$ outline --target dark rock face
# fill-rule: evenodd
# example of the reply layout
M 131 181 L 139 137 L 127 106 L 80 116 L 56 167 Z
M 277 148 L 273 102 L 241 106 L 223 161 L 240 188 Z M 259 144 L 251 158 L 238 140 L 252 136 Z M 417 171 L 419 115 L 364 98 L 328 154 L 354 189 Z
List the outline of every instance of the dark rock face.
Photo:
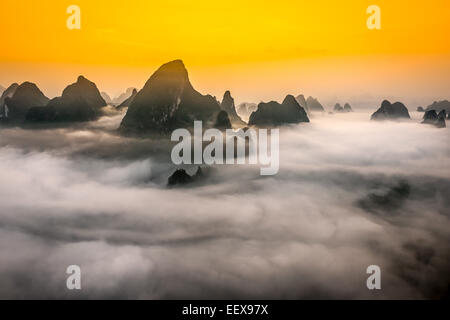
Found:
M 345 103 L 344 107 L 344 111 L 349 112 L 353 112 L 353 111 L 349 103 Z
M 177 169 L 168 179 L 168 185 L 171 186 L 177 185 L 180 184 L 182 185 L 185 184 L 192 182 L 193 179 L 192 178 L 184 169 Z
M 204 179 L 207 175 L 202 169 L 199 165 L 195 174 L 191 176 L 183 169 L 177 169 L 168 179 L 168 186 L 171 187 L 178 185 L 185 185 L 191 183 L 200 181 Z
M 425 112 L 424 108 L 420 106 L 419 106 L 416 111 L 419 112 Z
M 272 101 L 268 103 L 260 103 L 257 110 L 251 114 L 249 121 L 249 125 L 256 125 L 260 126 L 267 125 L 275 125 L 290 124 L 304 122 L 309 122 L 309 119 L 305 111 L 299 104 L 295 98 L 291 95 L 288 95 L 280 105 L 278 102 Z
M 348 103 L 345 103 L 344 107 L 342 107 L 338 102 L 334 107 L 333 111 L 337 113 L 351 112 L 353 111 L 351 107 Z
M 14 94 L 16 90 L 19 85 L 16 83 L 11 84 L 8 88 L 4 90 L 0 98 L 0 118 L 5 119 L 9 116 L 9 110 L 6 106 L 5 108 L 5 102 L 6 98 L 11 98 Z
M 400 102 L 396 102 L 393 104 L 386 100 L 384 100 L 381 106 L 376 112 L 372 114 L 371 119 L 372 120 L 384 120 L 405 119 L 410 119 L 410 116 L 407 108 Z
M 133 89 L 132 94 L 117 107 L 117 108 L 121 109 L 123 108 L 131 105 L 138 92 L 137 89 Z
M 432 103 L 434 104 L 429 105 L 426 109 L 426 111 L 433 110 L 437 111 L 435 112 L 440 112 L 441 110 L 445 110 L 447 114 L 450 113 L 450 101 L 446 100 L 441 100 L 443 101 L 436 101 Z
M 297 102 L 301 105 L 300 106 L 306 110 L 307 110 L 307 103 L 303 94 L 301 94 L 296 97 Z
M 97 120 L 102 114 L 102 108 L 107 105 L 105 101 L 102 97 L 96 85 L 82 76 L 79 76 L 76 83 L 70 85 L 64 89 L 62 96 L 50 100 L 45 108 L 32 108 L 27 115 L 26 120 L 32 122 L 79 122 Z
M 215 98 L 209 95 L 205 96 L 196 91 L 192 86 L 189 80 L 186 68 L 181 60 L 176 60 L 163 65 L 152 75 L 143 88 L 137 94 L 129 107 L 126 115 L 122 121 L 120 128 L 121 132 L 126 133 L 143 133 L 150 132 L 167 133 L 174 129 L 192 127 L 195 120 L 203 121 L 203 126 L 207 127 L 212 125 L 216 119 L 216 115 L 220 112 L 220 107 Z
M 437 114 L 435 110 L 430 110 L 425 112 L 422 123 L 430 124 L 434 124 L 437 120 Z
M 435 125 L 436 127 L 441 128 L 445 128 L 446 126 L 446 121 L 445 123 L 446 116 L 446 112 L 445 110 L 441 110 L 438 115 L 437 121 Z
M 335 112 L 344 112 L 344 108 L 338 103 L 336 103 L 333 110 Z
M 319 112 L 323 112 L 325 111 L 323 107 L 317 99 L 310 96 L 309 96 L 306 101 L 308 111 Z
M 228 115 L 226 111 L 223 110 L 218 113 L 216 122 L 214 126 L 215 128 L 224 129 L 231 129 L 232 127 L 232 125 Z
M 425 124 L 430 124 L 435 126 L 439 128 L 442 128 L 446 127 L 445 119 L 446 115 L 446 114 L 445 110 L 441 110 L 438 115 L 435 110 L 430 110 L 425 112 L 422 123 Z
M 234 100 L 231 95 L 230 91 L 226 91 L 223 98 L 221 105 L 221 109 L 225 111 L 233 124 L 234 123 L 237 125 L 241 125 L 239 126 L 245 125 L 245 123 L 239 116 L 236 111 Z
M 8 116 L 9 120 L 16 121 L 20 122 L 24 120 L 27 113 L 30 108 L 37 106 L 44 106 L 48 103 L 49 99 L 44 95 L 34 83 L 24 82 L 16 88 L 12 97 L 6 97 L 4 104 L 8 108 L 9 112 Z

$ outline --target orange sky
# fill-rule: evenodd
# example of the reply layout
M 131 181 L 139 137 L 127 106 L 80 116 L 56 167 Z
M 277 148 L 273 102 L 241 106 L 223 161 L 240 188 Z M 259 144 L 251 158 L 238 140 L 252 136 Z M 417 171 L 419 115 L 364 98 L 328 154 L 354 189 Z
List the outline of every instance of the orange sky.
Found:
M 185 62 L 194 86 L 201 92 L 220 96 L 229 88 L 238 101 L 247 100 L 256 101 L 282 98 L 286 93 L 314 95 L 325 100 L 393 96 L 420 102 L 435 98 L 450 98 L 450 0 L 411 1 L 393 0 L 322 0 L 308 1 L 294 0 L 263 1 L 133 0 L 116 2 L 103 0 L 40 0 L 2 0 L 0 15 L 2 42 L 0 53 L 0 84 L 7 86 L 13 81 L 21 82 L 27 80 L 35 81 L 49 97 L 60 94 L 63 88 L 81 74 L 96 82 L 100 89 L 114 95 L 130 86 L 142 87 L 145 81 L 160 64 L 178 58 Z M 81 30 L 68 30 L 66 26 L 66 7 L 76 3 L 81 9 Z M 381 30 L 368 30 L 366 26 L 366 7 L 376 3 L 381 9 Z

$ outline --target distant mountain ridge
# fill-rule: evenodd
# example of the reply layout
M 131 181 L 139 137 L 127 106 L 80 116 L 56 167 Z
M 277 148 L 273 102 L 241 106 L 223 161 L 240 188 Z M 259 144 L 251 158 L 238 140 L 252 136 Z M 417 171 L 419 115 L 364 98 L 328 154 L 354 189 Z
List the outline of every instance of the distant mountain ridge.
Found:
M 135 90 L 137 91 L 137 89 L 133 87 L 128 87 L 125 92 L 122 93 L 118 96 L 112 99 L 112 103 L 116 105 L 120 105 L 124 103 L 124 101 L 130 98 Z
M 325 110 L 324 108 L 317 99 L 310 96 L 309 96 L 306 101 L 307 109 L 308 111 L 319 112 L 324 112 Z
M 108 104 L 106 102 L 102 97 L 96 85 L 92 82 L 82 76 L 79 76 L 76 82 L 66 87 L 63 91 L 61 97 L 57 97 L 49 101 L 47 106 L 31 108 L 26 116 L 26 120 L 30 122 L 79 122 L 96 120 L 98 118 L 102 115 L 102 108 Z
M 255 125 L 259 126 L 272 125 L 276 126 L 286 124 L 293 124 L 303 122 L 310 122 L 306 112 L 292 95 L 287 95 L 281 104 L 275 101 L 272 101 L 267 103 L 263 103 L 258 104 L 257 110 L 252 113 L 249 120 L 249 125 Z
M 133 89 L 132 94 L 118 106 L 116 107 L 119 109 L 130 106 L 132 103 L 138 92 L 137 89 Z
M 434 110 L 438 113 L 439 112 L 442 110 L 445 110 L 448 115 L 450 112 L 450 101 L 446 100 L 441 100 L 443 101 L 436 101 L 427 107 L 426 107 L 425 111 Z
M 372 114 L 371 119 L 372 120 L 387 120 L 392 119 L 390 120 L 399 119 L 410 119 L 410 116 L 408 110 L 403 103 L 399 102 L 396 102 L 392 104 L 387 100 L 384 100 L 381 105 L 381 106 L 377 111 Z
M 9 112 L 8 119 L 13 122 L 20 122 L 24 120 L 28 111 L 33 107 L 39 106 L 43 106 L 47 104 L 49 100 L 35 84 L 30 82 L 24 82 L 16 87 L 12 96 L 5 97 L 4 101 L 4 105 L 8 108 Z

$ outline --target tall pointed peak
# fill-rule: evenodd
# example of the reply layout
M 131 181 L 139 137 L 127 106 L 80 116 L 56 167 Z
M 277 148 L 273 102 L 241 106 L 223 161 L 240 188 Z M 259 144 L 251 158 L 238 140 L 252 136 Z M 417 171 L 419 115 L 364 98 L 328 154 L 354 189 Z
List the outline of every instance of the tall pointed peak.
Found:
M 298 103 L 294 96 L 289 94 L 289 95 L 286 96 L 283 101 L 282 104 L 285 105 L 289 104 L 298 105 Z
M 187 71 L 185 66 L 182 60 L 173 60 L 162 65 L 155 73 L 155 74 L 160 73 L 186 73 L 187 76 Z

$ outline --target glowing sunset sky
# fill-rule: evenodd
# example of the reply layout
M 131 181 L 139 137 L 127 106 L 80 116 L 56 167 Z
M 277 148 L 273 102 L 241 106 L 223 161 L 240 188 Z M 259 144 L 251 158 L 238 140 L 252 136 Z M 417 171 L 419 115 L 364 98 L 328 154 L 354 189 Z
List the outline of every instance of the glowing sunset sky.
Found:
M 13 82 L 34 81 L 50 97 L 58 95 L 65 86 L 74 81 L 79 74 L 83 74 L 112 96 L 131 86 L 141 87 L 154 70 L 163 63 L 178 58 L 184 61 L 194 85 L 200 92 L 220 96 L 229 88 L 238 101 L 256 101 L 282 98 L 286 93 L 314 95 L 327 100 L 360 97 L 396 96 L 408 101 L 450 98 L 450 2 L 446 0 L 411 1 L 393 0 L 290 1 L 284 0 L 265 2 L 261 1 L 133 0 L 119 2 L 102 0 L 41 1 L 25 0 L 2 0 L 0 18 L 2 36 L 0 56 L 0 84 L 6 86 Z M 66 7 L 76 3 L 81 9 L 82 30 L 68 30 L 66 26 Z M 381 8 L 381 30 L 368 30 L 366 8 L 374 3 Z

